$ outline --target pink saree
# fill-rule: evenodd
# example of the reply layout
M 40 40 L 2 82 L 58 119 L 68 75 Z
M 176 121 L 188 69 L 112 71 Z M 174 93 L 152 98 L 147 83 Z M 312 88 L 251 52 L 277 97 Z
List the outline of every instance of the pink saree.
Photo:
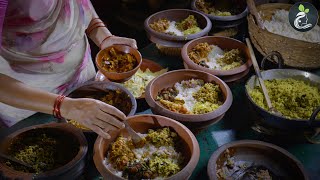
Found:
M 0 72 L 31 86 L 45 90 L 50 92 L 62 94 L 69 89 L 93 78 L 95 74 L 95 70 L 91 59 L 89 43 L 85 34 L 85 30 L 91 21 L 91 8 L 89 0 L 10 0 L 7 7 L 2 32 L 2 41 L 0 61 Z M 8 127 L 23 119 L 35 113 L 35 112 L 19 109 L 0 103 L 0 118 Z

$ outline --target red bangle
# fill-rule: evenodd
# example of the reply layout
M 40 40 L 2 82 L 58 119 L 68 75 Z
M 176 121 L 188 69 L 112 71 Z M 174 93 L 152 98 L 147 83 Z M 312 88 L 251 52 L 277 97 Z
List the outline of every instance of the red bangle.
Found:
M 93 24 L 87 28 L 86 32 L 88 32 L 95 28 L 95 25 L 99 24 L 101 24 L 105 26 L 104 22 L 100 21 L 98 22 L 97 22 Z M 98 25 L 98 26 L 99 26 L 100 25 Z
M 99 48 L 100 47 L 101 50 L 102 43 L 109 38 L 114 36 L 115 35 L 111 35 L 106 37 L 101 41 Z
M 89 36 L 93 30 L 97 29 L 95 28 L 103 27 L 107 27 L 104 25 L 100 25 L 102 26 L 97 25 L 99 26 L 96 26 L 89 31 L 87 31 L 87 35 Z
M 55 118 L 62 119 L 61 113 L 60 110 L 61 104 L 64 99 L 66 96 L 62 95 L 59 95 L 55 100 L 53 110 L 53 115 Z

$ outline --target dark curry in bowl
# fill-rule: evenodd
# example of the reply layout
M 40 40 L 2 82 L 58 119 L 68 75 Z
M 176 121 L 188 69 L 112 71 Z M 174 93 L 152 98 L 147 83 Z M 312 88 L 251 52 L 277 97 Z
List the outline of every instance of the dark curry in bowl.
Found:
M 80 143 L 76 139 L 65 133 L 56 129 L 45 128 L 41 129 L 33 129 L 29 131 L 23 133 L 16 137 L 11 143 L 7 150 L 6 154 L 17 159 L 26 163 L 32 166 L 32 168 L 27 167 L 8 160 L 4 163 L 9 167 L 17 171 L 29 173 L 35 173 L 37 174 L 56 169 L 66 164 L 75 158 L 79 150 Z

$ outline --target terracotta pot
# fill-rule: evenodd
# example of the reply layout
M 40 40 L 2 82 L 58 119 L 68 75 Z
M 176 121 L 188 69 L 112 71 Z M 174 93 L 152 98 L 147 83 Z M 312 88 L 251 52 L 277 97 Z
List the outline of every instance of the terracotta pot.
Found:
M 142 62 L 142 57 L 139 51 L 129 46 L 125 45 L 114 45 L 102 50 L 100 50 L 96 56 L 96 63 L 97 67 L 101 73 L 111 81 L 119 82 L 123 82 L 131 78 L 137 71 L 139 69 Z M 103 68 L 102 67 L 102 62 L 103 64 L 102 58 L 104 55 L 105 54 L 110 51 L 111 48 L 113 48 L 117 51 L 124 53 L 129 53 L 133 55 L 136 59 L 138 62 L 137 66 L 133 69 L 129 71 L 120 73 L 114 72 L 109 72 Z
M 161 70 L 164 69 L 162 66 L 154 61 L 146 59 L 143 59 L 143 61 L 140 68 L 143 72 L 144 71 L 148 68 L 151 72 L 156 72 Z
M 225 84 L 222 80 L 215 76 L 205 72 L 193 70 L 187 70 L 177 70 L 168 72 L 159 76 L 153 80 L 149 83 L 146 89 L 146 100 L 154 114 L 157 114 L 172 118 L 186 125 L 192 129 L 198 128 L 197 129 L 205 127 L 216 122 L 221 119 L 221 115 L 222 117 L 230 107 L 233 99 L 231 91 L 227 84 Z M 196 79 L 201 79 L 207 82 L 214 82 L 219 85 L 222 91 L 224 98 L 224 103 L 216 110 L 208 113 L 195 115 L 193 114 L 183 114 L 174 112 L 167 109 L 162 106 L 159 102 L 155 100 L 159 92 L 164 88 L 173 87 L 175 83 L 180 82 L 183 80 L 189 80 L 193 78 Z
M 140 68 L 143 72 L 144 71 L 148 68 L 150 71 L 155 72 L 162 70 L 163 68 L 162 66 L 154 61 L 143 58 L 142 61 Z M 95 77 L 95 81 L 105 81 L 110 82 L 110 80 L 109 80 L 99 71 L 98 71 Z
M 182 49 L 181 53 L 185 66 L 185 68 L 203 71 L 210 73 L 210 74 L 218 76 L 226 82 L 230 82 L 235 81 L 242 78 L 243 77 L 248 73 L 251 66 L 252 66 L 252 62 L 250 56 L 247 46 L 243 43 L 235 39 L 230 38 L 226 37 L 212 36 L 208 36 L 200 38 L 191 41 L 184 45 Z M 203 43 L 206 42 L 211 45 L 215 45 L 221 48 L 222 49 L 238 49 L 244 54 L 246 62 L 242 65 L 236 68 L 229 70 L 213 70 L 199 65 L 195 63 L 189 58 L 188 54 L 196 45 L 200 43 Z
M 197 165 L 199 159 L 200 153 L 199 145 L 195 137 L 190 130 L 178 122 L 166 117 L 154 115 L 139 115 L 137 116 L 132 116 L 128 118 L 128 122 L 133 129 L 138 132 L 143 133 L 147 133 L 148 129 L 163 127 L 171 127 L 180 137 L 182 139 L 184 152 L 182 152 L 186 160 L 186 165 L 181 171 L 174 175 L 165 179 L 170 180 L 177 180 L 188 179 Z M 110 145 L 120 134 L 126 137 L 128 136 L 127 131 L 124 129 L 120 131 L 115 131 L 111 133 L 111 139 L 107 140 L 100 137 L 97 138 L 94 148 L 94 162 L 98 170 L 105 179 L 116 180 L 125 179 L 114 174 L 105 166 L 103 162 L 106 156 L 108 149 Z
M 116 83 L 110 82 L 105 82 L 89 81 L 72 89 L 65 93 L 66 96 L 73 98 L 84 98 L 84 97 L 93 95 L 102 94 L 106 90 L 119 90 L 124 93 L 123 94 L 128 96 L 131 104 L 131 108 L 125 112 L 122 110 L 127 116 L 131 116 L 135 114 L 137 109 L 137 102 L 132 93 L 122 86 Z M 95 133 L 91 130 L 84 130 L 83 128 L 83 132 L 88 133 Z M 63 119 L 62 118 L 61 122 L 67 122 L 67 120 Z
M 205 14 L 209 19 L 216 22 L 216 21 L 221 23 L 222 22 L 227 22 L 229 23 L 231 21 L 238 21 L 246 17 L 248 13 L 248 8 L 246 4 L 246 1 L 242 0 L 242 1 L 237 0 L 235 3 L 235 0 L 229 0 L 227 1 L 225 0 L 224 3 L 227 3 L 228 6 L 236 6 L 234 5 L 240 6 L 241 10 L 242 10 L 240 14 L 229 16 L 217 16 L 209 14 Z M 195 2 L 199 0 L 193 0 L 191 4 L 192 9 L 202 13 L 205 13 L 198 9 Z
M 212 25 L 210 20 L 204 15 L 203 14 L 193 10 L 183 9 L 171 9 L 167 10 L 161 11 L 151 15 L 145 20 L 144 25 L 145 29 L 149 35 L 158 39 L 166 41 L 185 41 L 194 39 L 208 34 L 208 33 L 211 29 Z M 156 21 L 160 19 L 166 18 L 170 21 L 174 21 L 178 22 L 188 17 L 190 15 L 194 15 L 197 20 L 199 27 L 203 30 L 197 33 L 184 36 L 176 36 L 158 32 L 152 29 L 149 25 Z
M 260 141 L 252 140 L 241 140 L 226 144 L 217 149 L 212 155 L 208 163 L 207 170 L 208 175 L 210 180 L 215 180 L 219 179 L 217 175 L 217 170 L 221 168 L 226 166 L 227 156 L 226 150 L 228 149 L 230 157 L 233 157 L 233 161 L 235 165 L 239 165 L 245 162 L 249 168 L 253 162 L 254 166 L 263 167 L 268 169 L 270 175 L 275 175 L 280 177 L 274 179 L 308 179 L 307 174 L 301 163 L 294 156 L 284 149 L 272 144 Z M 233 177 L 233 179 L 237 178 L 242 179 L 240 175 L 236 177 Z M 242 173 L 236 173 L 233 175 L 240 174 Z M 241 169 L 238 171 L 241 172 Z
M 85 166 L 86 160 L 86 154 L 88 149 L 87 144 L 85 137 L 81 131 L 71 125 L 58 123 L 51 123 L 47 124 L 43 124 L 34 126 L 27 127 L 19 130 L 11 134 L 4 139 L 1 143 L 1 152 L 8 154 L 8 149 L 12 143 L 21 138 L 25 136 L 30 136 L 30 133 L 43 132 L 54 136 L 65 146 L 61 147 L 59 146 L 61 153 L 66 154 L 66 163 L 62 166 L 52 170 L 38 174 L 21 172 L 22 171 L 17 171 L 9 167 L 5 164 L 6 160 L 0 159 L 0 174 L 6 179 L 70 179 L 77 179 L 83 172 Z M 70 150 L 73 145 L 80 148 L 74 152 Z

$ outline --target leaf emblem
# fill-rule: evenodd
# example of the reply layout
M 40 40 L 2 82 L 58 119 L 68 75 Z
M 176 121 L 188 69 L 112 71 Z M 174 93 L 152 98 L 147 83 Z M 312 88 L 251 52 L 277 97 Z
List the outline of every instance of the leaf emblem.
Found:
M 305 9 L 305 11 L 303 12 L 308 13 L 309 11 L 309 9 Z
M 303 5 L 301 3 L 298 8 L 301 12 L 304 12 L 305 9 Z

